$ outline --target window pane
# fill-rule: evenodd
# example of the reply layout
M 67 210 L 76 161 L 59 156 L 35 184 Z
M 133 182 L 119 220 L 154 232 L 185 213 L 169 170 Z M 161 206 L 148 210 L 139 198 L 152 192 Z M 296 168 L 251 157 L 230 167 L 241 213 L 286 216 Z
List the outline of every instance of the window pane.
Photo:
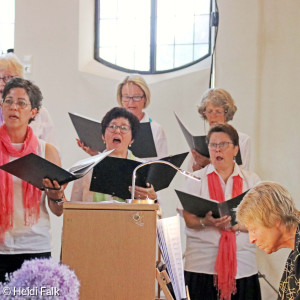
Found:
M 179 19 L 178 18 L 176 23 L 175 42 L 177 44 L 191 44 L 193 43 L 194 31 L 194 20 L 193 16 L 183 16 L 183 17 Z
M 175 63 L 174 67 L 179 67 L 183 65 L 187 64 L 193 61 L 193 46 L 191 45 L 176 45 L 175 48 Z
M 99 39 L 101 47 L 114 46 L 115 44 L 115 38 L 117 31 L 117 25 L 115 20 L 100 20 L 100 30 Z
M 175 17 L 171 17 L 167 19 L 163 17 L 158 17 L 157 20 L 157 45 L 169 44 L 173 44 L 175 39 L 175 23 L 176 25 L 175 19 L 176 21 Z
M 135 56 L 135 69 L 137 70 L 146 71 L 150 69 L 150 44 L 147 45 L 149 46 L 140 46 L 136 47 Z
M 194 45 L 194 60 L 197 60 L 203 57 L 204 56 L 206 56 L 209 52 L 209 45 L 207 44 L 202 44 L 198 45 Z
M 117 0 L 101 0 L 100 3 L 100 19 L 111 19 L 115 18 L 117 11 Z
M 156 66 L 158 71 L 166 70 L 174 68 L 173 61 L 174 63 L 174 58 L 173 60 L 174 54 L 174 46 L 172 45 L 170 46 L 158 46 L 157 49 L 157 59 Z
M 195 13 L 196 15 L 205 14 L 210 14 L 210 1 L 202 0 L 194 0 L 195 9 Z
M 115 47 L 101 47 L 99 50 L 99 57 L 100 57 L 110 63 L 115 64 L 116 62 L 116 51 Z
M 6 53 L 7 49 L 14 48 L 14 34 L 15 12 L 15 1 L 13 0 L 0 0 L 0 54 L 2 53 Z
M 195 33 L 194 37 L 195 43 L 209 43 L 209 16 L 207 15 L 204 15 L 200 16 L 195 16 Z

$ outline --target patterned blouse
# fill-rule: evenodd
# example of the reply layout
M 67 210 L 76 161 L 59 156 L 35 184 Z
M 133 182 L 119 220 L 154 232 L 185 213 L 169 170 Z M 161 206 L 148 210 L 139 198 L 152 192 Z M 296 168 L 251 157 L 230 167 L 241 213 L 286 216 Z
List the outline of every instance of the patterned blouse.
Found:
M 282 277 L 280 282 L 278 299 L 283 300 L 300 300 L 300 223 L 296 231 L 295 240 L 295 245 L 294 250 L 290 253 L 286 263 Z

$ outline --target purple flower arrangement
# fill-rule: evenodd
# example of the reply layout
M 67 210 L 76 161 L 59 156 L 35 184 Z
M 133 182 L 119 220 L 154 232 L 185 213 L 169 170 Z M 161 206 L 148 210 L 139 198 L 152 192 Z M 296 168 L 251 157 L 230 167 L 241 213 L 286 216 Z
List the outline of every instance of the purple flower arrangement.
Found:
M 65 265 L 59 263 L 53 259 L 32 259 L 34 260 L 25 261 L 20 269 L 7 276 L 7 282 L 3 283 L 0 283 L 0 300 L 18 300 L 20 299 L 25 300 L 79 300 L 79 290 L 80 284 L 74 272 Z

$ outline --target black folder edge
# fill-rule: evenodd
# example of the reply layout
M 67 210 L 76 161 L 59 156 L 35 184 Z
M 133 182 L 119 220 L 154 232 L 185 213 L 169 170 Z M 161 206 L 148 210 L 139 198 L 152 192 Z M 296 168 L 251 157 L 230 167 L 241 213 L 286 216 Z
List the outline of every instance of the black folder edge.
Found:
M 82 142 L 87 146 L 96 151 L 102 152 L 105 148 L 105 145 L 101 137 L 101 123 L 95 120 L 76 113 L 72 113 L 68 112 L 70 117 L 77 134 L 81 142 Z M 140 158 L 157 157 L 157 152 L 154 140 L 150 122 L 140 123 L 140 128 L 134 141 L 131 146 L 131 151 L 135 156 Z M 95 139 L 98 135 L 100 139 Z
M 208 146 L 206 142 L 206 136 L 193 136 L 187 129 L 179 118 L 175 112 L 174 113 L 175 117 L 179 124 L 185 138 L 191 150 L 195 150 L 202 155 L 209 158 L 209 153 Z M 242 165 L 242 160 L 241 156 L 240 147 L 236 157 L 235 158 L 236 162 L 238 165 Z
M 198 196 L 174 189 L 181 203 L 183 209 L 199 217 L 204 217 L 208 211 L 212 211 L 213 218 L 220 218 L 220 206 L 225 205 L 228 207 L 228 211 L 232 218 L 231 224 L 233 225 L 237 223 L 235 217 L 237 207 L 249 190 L 248 190 L 237 196 L 229 200 L 223 202 L 219 202 L 214 200 L 202 198 Z M 199 205 L 202 204 L 202 206 Z
M 132 184 L 132 174 L 135 168 L 144 162 L 112 157 L 107 157 L 107 159 L 102 161 L 94 168 L 90 187 L 90 191 L 107 194 L 118 197 L 122 199 L 128 199 L 132 196 L 128 189 Z M 148 182 L 154 186 L 155 191 L 158 191 L 168 187 L 178 171 L 168 165 L 157 163 L 151 163 L 153 164 L 146 165 L 137 170 L 136 175 L 136 186 L 146 187 L 146 183 Z M 169 161 L 179 168 L 188 154 L 188 152 L 162 158 L 161 161 Z M 169 169 L 166 169 L 168 174 L 163 177 L 159 175 L 162 171 L 162 167 L 166 167 Z M 102 176 L 105 177 L 107 182 L 103 183 L 99 181 Z M 156 179 L 152 180 L 151 177 Z
M 87 174 L 90 169 L 100 163 L 96 161 L 88 165 L 84 166 L 79 170 L 72 173 L 49 161 L 33 153 L 31 153 L 22 157 L 21 157 L 1 166 L 0 165 L 0 169 L 9 173 L 27 182 L 40 189 L 40 190 L 44 190 L 43 181 L 44 178 L 48 178 L 52 181 L 55 180 L 61 185 L 80 178 Z M 106 153 L 99 154 L 100 162 L 104 160 L 113 150 Z M 91 160 L 90 156 L 87 160 Z M 96 156 L 92 157 L 96 159 Z

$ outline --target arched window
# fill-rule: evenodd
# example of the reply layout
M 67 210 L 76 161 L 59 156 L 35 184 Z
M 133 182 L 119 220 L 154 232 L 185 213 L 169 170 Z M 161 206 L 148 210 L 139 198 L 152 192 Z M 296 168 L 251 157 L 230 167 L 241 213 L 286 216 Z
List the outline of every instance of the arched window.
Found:
M 95 0 L 95 59 L 104 64 L 113 68 L 128 72 L 136 72 L 150 74 L 168 72 L 180 69 L 196 63 L 210 55 L 211 49 L 211 29 L 210 25 L 211 5 L 211 0 L 99 0 Z

